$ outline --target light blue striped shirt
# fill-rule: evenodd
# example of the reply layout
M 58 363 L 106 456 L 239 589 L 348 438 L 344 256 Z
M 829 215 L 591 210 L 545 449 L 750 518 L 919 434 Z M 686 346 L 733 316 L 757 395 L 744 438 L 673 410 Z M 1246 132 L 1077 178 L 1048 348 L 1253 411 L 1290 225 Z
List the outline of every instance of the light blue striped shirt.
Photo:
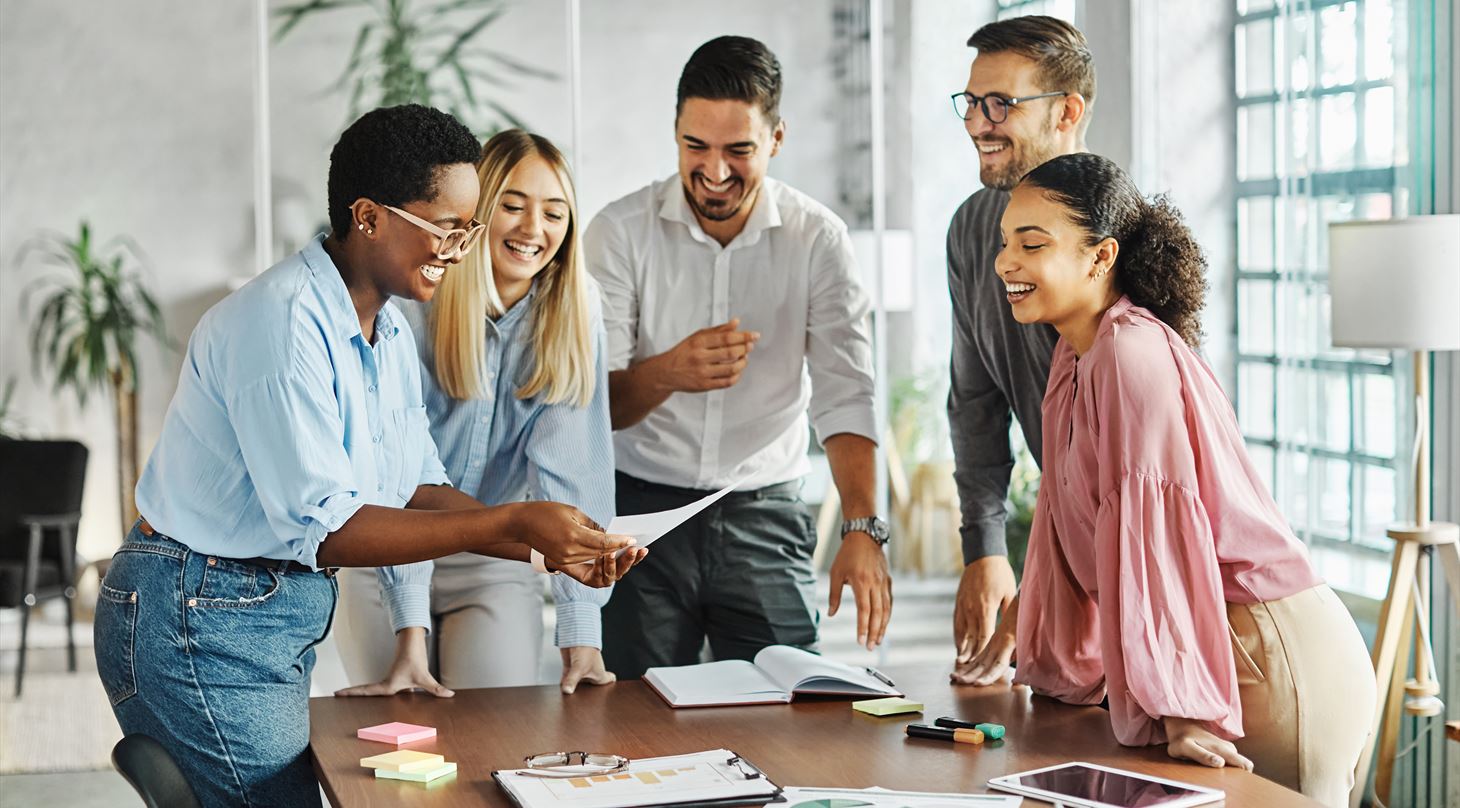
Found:
M 323 248 L 321 236 L 224 299 L 206 312 L 191 336 L 178 383 L 159 438 L 135 491 L 139 510 L 155 529 L 200 553 L 236 558 L 262 557 L 294 560 L 316 569 L 318 546 L 366 504 L 402 508 L 420 485 L 450 484 L 428 430 L 411 327 L 391 302 L 376 316 L 374 345 L 365 342 L 356 311 L 337 268 Z M 380 572 L 388 590 L 397 583 L 389 569 Z
M 435 380 L 434 353 L 427 321 L 429 306 L 405 301 L 400 307 L 418 334 L 423 389 L 432 435 L 441 449 L 448 477 L 462 490 L 488 506 L 532 499 L 571 504 L 605 527 L 614 517 L 614 456 L 609 408 L 604 332 L 597 289 L 590 289 L 591 329 L 595 337 L 595 392 L 587 408 L 568 403 L 547 404 L 538 396 L 524 401 L 516 395 L 534 369 L 532 346 L 534 289 L 497 320 L 487 319 L 486 365 L 483 371 L 488 393 L 485 399 L 456 400 L 441 390 Z M 612 588 L 592 589 L 563 574 L 550 577 L 557 610 L 556 647 L 602 646 L 600 609 L 608 599 Z M 429 584 L 434 564 L 426 562 L 394 568 L 398 584 L 384 592 L 396 631 L 408 626 L 430 626 Z

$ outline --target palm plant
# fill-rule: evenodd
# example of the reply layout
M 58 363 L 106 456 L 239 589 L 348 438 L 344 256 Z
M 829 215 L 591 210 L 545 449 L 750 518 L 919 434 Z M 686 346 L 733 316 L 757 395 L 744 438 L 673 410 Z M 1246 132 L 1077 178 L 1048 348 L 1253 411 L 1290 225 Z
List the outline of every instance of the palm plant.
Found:
M 505 126 L 527 128 L 511 111 L 477 91 L 478 86 L 504 87 L 514 75 L 553 80 L 557 74 L 488 50 L 470 47 L 473 41 L 508 10 L 508 0 L 440 0 L 427 4 L 401 0 L 304 0 L 278 8 L 274 14 L 282 20 L 274 40 L 281 41 L 304 20 L 335 9 L 364 8 L 374 13 L 358 30 L 347 63 L 331 90 L 349 89 L 349 115 L 352 120 L 367 108 L 413 103 L 445 109 L 479 133 L 492 133 Z
M 32 360 L 38 371 L 42 365 L 52 370 L 55 391 L 70 388 L 84 406 L 92 389 L 105 388 L 112 393 L 117 434 L 121 512 L 124 531 L 137 516 L 133 493 L 139 474 L 137 393 L 138 377 L 137 349 L 144 333 L 168 344 L 159 307 L 139 277 L 140 253 L 127 239 L 115 239 L 99 245 L 94 241 L 89 223 L 81 221 L 77 238 L 71 239 L 59 234 L 45 234 L 32 239 L 21 248 L 20 262 L 32 257 L 70 272 L 42 276 L 27 289 L 22 302 L 27 305 L 33 292 L 50 289 L 36 313 L 30 336 Z

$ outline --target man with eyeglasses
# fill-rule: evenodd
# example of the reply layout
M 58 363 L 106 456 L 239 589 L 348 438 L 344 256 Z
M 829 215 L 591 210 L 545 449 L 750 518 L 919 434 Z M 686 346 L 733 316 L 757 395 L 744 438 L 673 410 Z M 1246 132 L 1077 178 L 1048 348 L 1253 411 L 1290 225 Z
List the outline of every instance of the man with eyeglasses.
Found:
M 951 681 L 962 684 L 990 684 L 1002 674 L 1014 650 L 1017 587 L 1005 540 L 1006 501 L 1014 459 L 1008 437 L 1012 410 L 1037 463 L 1041 460 L 1041 408 L 1057 333 L 1049 325 L 1023 325 L 1013 320 L 1004 284 L 993 268 L 1002 245 L 1000 222 L 1012 189 L 1026 173 L 1055 156 L 1085 151 L 1084 136 L 1096 89 L 1093 60 L 1083 33 L 1068 23 L 1047 16 L 1027 16 L 985 24 L 967 42 L 977 51 L 965 89 L 953 95 L 953 107 L 977 149 L 982 188 L 970 196 L 954 215 L 947 237 L 948 277 L 953 314 L 948 410 L 961 512 L 961 536 L 965 566 L 959 586 L 954 616 L 956 662 Z

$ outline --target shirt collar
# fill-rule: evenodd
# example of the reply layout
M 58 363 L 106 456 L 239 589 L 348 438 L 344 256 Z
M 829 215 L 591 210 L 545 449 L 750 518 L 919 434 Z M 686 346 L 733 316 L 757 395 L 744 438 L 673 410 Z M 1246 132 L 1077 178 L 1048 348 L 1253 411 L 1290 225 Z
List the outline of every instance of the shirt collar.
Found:
M 1096 337 L 1097 339 L 1112 328 L 1114 321 L 1135 307 L 1133 303 L 1124 293 L 1102 316 L 1097 328 Z
M 526 319 L 527 314 L 531 309 L 536 290 L 537 282 L 535 278 L 526 295 L 516 303 L 502 315 L 495 320 L 488 316 L 487 321 L 488 329 L 500 338 L 505 334 L 511 332 Z
M 762 181 L 755 203 L 743 229 L 731 243 L 753 244 L 758 241 L 762 232 L 782 225 L 777 192 L 778 181 L 766 176 Z M 688 201 L 679 175 L 675 174 L 664 183 L 665 193 L 657 214 L 663 219 L 683 223 L 697 239 L 715 244 L 714 239 L 705 234 Z
M 325 236 L 321 234 L 312 239 L 301 251 L 301 255 L 310 272 L 311 282 L 319 291 L 338 336 L 347 340 L 363 335 L 359 322 L 358 315 L 340 272 L 323 246 Z M 400 331 L 397 313 L 394 306 L 388 300 L 375 317 L 374 329 L 380 343 L 394 338 Z

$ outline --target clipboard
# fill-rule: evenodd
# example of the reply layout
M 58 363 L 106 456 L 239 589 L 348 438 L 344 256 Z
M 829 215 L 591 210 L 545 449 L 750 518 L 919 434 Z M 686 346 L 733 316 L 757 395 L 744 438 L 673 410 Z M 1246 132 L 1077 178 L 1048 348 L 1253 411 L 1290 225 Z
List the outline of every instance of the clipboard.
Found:
M 518 808 L 667 808 L 671 806 L 739 806 L 762 805 L 780 800 L 781 789 L 756 766 L 730 750 L 719 749 L 691 754 L 634 760 L 620 772 L 580 777 L 546 778 L 523 774 L 523 769 L 493 771 L 492 778 Z

